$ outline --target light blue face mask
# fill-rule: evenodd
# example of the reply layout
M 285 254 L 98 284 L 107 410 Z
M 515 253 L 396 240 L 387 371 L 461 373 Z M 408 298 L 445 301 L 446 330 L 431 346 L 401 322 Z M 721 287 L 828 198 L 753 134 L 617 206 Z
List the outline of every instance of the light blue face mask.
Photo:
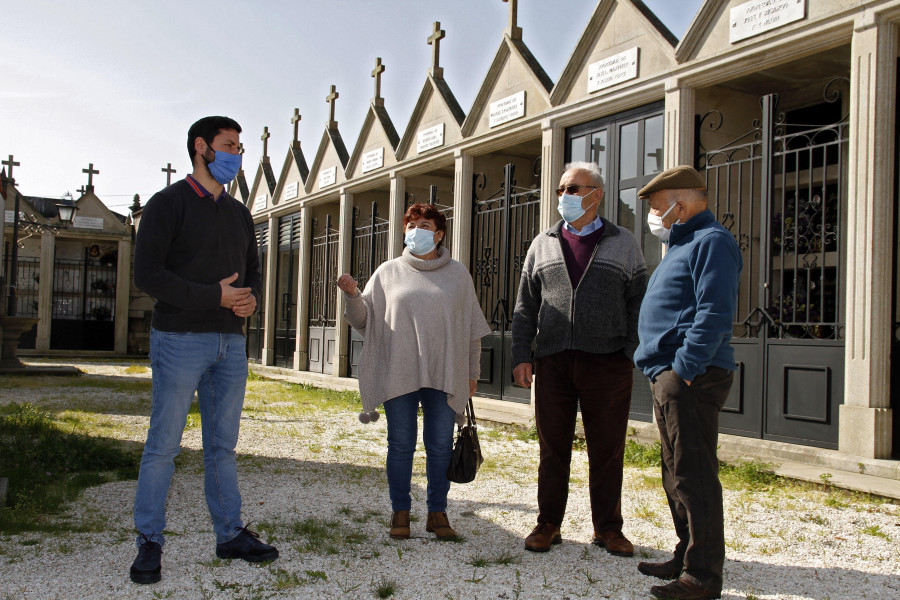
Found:
M 405 245 L 409 248 L 411 253 L 418 256 L 426 255 L 433 251 L 436 247 L 435 236 L 436 232 L 420 228 L 406 230 L 405 237 Z
M 583 197 L 571 194 L 564 193 L 559 197 L 558 211 L 564 221 L 570 224 L 581 218 L 587 212 L 582 206 Z
M 206 163 L 213 178 L 220 184 L 225 185 L 232 181 L 239 171 L 242 163 L 242 155 L 219 151 L 215 151 L 215 157 L 214 161 Z

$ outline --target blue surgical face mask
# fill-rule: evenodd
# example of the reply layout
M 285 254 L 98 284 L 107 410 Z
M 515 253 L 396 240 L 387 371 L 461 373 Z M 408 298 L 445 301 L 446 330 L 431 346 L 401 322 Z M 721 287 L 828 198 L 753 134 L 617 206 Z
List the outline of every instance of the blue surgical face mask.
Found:
M 225 185 L 232 181 L 237 174 L 241 167 L 243 157 L 239 154 L 232 154 L 227 152 L 215 151 L 215 160 L 207 163 L 210 172 L 214 179 L 220 184 Z
M 405 237 L 405 245 L 409 248 L 411 253 L 418 256 L 426 255 L 433 251 L 436 246 L 435 237 L 436 233 L 426 229 L 418 228 L 406 230 Z
M 570 224 L 581 218 L 587 212 L 582 206 L 582 201 L 584 197 L 571 194 L 564 193 L 559 197 L 558 211 L 561 216 L 566 222 Z

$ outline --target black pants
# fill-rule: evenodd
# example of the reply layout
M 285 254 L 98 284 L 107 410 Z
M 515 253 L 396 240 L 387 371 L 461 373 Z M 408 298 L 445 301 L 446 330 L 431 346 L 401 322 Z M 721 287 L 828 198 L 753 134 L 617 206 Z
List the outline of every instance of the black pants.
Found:
M 592 517 L 595 532 L 621 531 L 623 522 L 621 514 L 621 493 L 623 477 L 623 457 L 633 381 L 633 363 L 621 352 L 600 355 L 574 350 L 569 350 L 536 360 L 535 383 L 535 416 L 540 445 L 540 462 L 538 474 L 538 522 L 561 526 L 567 503 L 572 447 L 579 404 L 585 433 L 589 463 L 589 486 Z
M 662 446 L 662 478 L 677 536 L 679 540 L 674 552 L 675 558 L 683 561 L 687 578 L 710 591 L 721 592 L 723 563 L 725 555 L 722 490 L 718 475 L 717 442 L 719 413 L 727 398 L 734 376 L 732 371 L 712 366 L 689 386 L 671 370 L 664 371 L 651 384 L 654 400 L 654 408 Z

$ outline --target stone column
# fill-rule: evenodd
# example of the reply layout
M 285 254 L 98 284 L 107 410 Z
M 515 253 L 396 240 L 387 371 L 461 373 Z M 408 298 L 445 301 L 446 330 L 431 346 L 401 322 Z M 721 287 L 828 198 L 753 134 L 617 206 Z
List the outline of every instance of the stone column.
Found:
M 403 246 L 403 232 L 402 221 L 405 210 L 406 178 L 394 172 L 390 173 L 390 196 L 388 220 L 389 220 L 388 240 L 388 260 L 398 257 L 402 254 Z
M 682 164 L 695 165 L 694 149 L 695 89 L 686 86 L 676 78 L 669 78 L 665 84 L 664 164 L 666 169 Z
M 847 225 L 846 370 L 844 400 L 839 412 L 839 451 L 869 458 L 890 458 L 892 443 L 892 416 L 890 406 L 890 356 L 892 329 L 891 315 L 893 248 L 893 182 L 895 171 L 894 156 L 897 31 L 893 24 L 883 23 L 873 11 L 866 11 L 856 19 L 851 46 L 850 133 L 848 163 L 849 200 Z
M 36 351 L 47 351 L 50 347 L 50 342 L 52 322 L 53 294 L 53 281 L 56 237 L 48 232 L 43 232 L 41 242 L 41 252 L 39 272 L 38 297 L 38 319 L 35 346 Z M 127 307 L 127 296 L 128 286 L 124 286 L 126 292 L 125 311 L 126 327 L 128 314 Z M 119 281 L 130 281 L 130 277 L 126 278 Z M 117 290 L 123 286 L 117 285 Z M 117 314 L 120 309 L 117 305 Z
M 563 172 L 565 137 L 563 128 L 551 119 L 547 119 L 542 122 L 541 199 L 539 229 L 544 230 L 560 219 L 557 209 L 558 200 L 555 192 Z
M 132 243 L 130 236 L 126 239 L 119 239 L 118 244 L 117 273 L 116 286 L 114 336 L 114 351 L 119 354 L 127 353 L 129 315 L 129 305 L 130 283 L 132 279 L 131 267 L 132 263 L 131 259 Z
M 353 235 L 352 231 L 353 215 L 353 194 L 342 189 L 340 193 L 340 203 L 338 229 L 339 235 L 337 277 L 344 273 L 350 272 Z M 333 375 L 338 377 L 347 376 L 349 367 L 349 327 L 342 317 L 344 310 L 344 294 L 336 287 L 335 300 L 335 354 L 333 365 Z
M 468 267 L 471 259 L 472 215 L 472 195 L 474 164 L 474 157 L 457 149 L 454 154 L 455 164 L 454 180 L 453 221 L 453 235 L 451 252 L 452 257 Z
M 278 275 L 277 271 L 279 244 L 279 219 L 271 214 L 268 219 L 268 245 L 265 269 L 266 277 L 263 283 L 264 295 L 264 306 L 260 307 L 263 312 L 264 339 L 261 360 L 264 365 L 273 365 L 275 352 L 276 305 L 277 301 L 276 292 Z
M 294 357 L 294 370 L 308 370 L 308 346 L 309 296 L 311 253 L 311 209 L 307 206 L 302 206 L 301 213 L 298 279 L 297 298 L 297 321 L 296 326 L 297 336 Z

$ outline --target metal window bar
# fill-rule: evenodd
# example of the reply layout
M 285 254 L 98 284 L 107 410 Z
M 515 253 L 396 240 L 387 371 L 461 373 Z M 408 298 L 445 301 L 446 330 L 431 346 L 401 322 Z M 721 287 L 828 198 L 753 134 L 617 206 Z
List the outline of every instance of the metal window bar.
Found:
M 317 219 L 313 220 L 313 233 L 311 249 L 311 266 L 309 316 L 309 325 L 320 327 L 334 327 L 336 320 L 335 302 L 337 271 L 337 259 L 339 239 L 339 232 L 331 227 L 331 215 L 326 215 L 325 231 L 316 236 Z
M 388 251 L 388 236 L 389 224 L 387 220 L 378 217 L 378 205 L 373 200 L 369 217 L 365 220 L 361 219 L 359 206 L 353 209 L 353 235 L 351 255 L 351 274 L 358 283 L 360 289 L 364 289 L 366 283 L 379 265 L 386 260 Z

